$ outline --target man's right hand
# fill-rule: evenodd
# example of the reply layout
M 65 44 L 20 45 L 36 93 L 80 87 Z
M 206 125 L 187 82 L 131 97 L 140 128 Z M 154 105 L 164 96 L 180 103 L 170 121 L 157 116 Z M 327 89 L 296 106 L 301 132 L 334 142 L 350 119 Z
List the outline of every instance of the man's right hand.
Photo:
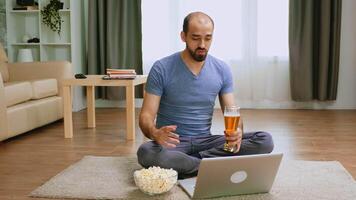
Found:
M 180 142 L 179 139 L 179 135 L 174 133 L 173 131 L 175 131 L 177 127 L 176 125 L 171 125 L 167 126 L 164 126 L 158 129 L 153 130 L 151 134 L 153 136 L 153 140 L 155 141 L 159 144 L 165 147 L 170 148 L 175 148 L 177 144 L 181 143 Z

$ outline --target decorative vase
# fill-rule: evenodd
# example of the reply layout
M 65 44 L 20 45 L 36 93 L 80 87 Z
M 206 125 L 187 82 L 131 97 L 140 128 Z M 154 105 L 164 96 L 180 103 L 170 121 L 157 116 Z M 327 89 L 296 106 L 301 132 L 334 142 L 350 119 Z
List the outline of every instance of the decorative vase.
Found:
M 30 49 L 19 49 L 17 59 L 18 62 L 33 62 L 32 50 Z

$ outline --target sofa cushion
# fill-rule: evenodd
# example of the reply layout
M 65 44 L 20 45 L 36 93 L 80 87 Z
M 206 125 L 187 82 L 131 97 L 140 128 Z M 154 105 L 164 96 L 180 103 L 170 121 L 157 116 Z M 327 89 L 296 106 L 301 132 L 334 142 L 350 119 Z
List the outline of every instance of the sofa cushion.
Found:
M 3 81 L 3 82 L 7 82 L 9 78 L 8 68 L 7 63 L 0 61 L 0 73 L 2 77 Z
M 30 130 L 57 120 L 63 117 L 62 97 L 57 96 L 45 98 L 42 99 L 27 101 L 27 102 L 15 105 L 7 109 L 7 115 L 8 133 L 6 138 L 8 138 Z
M 32 90 L 31 83 L 27 81 L 22 81 L 24 82 L 10 82 L 4 83 L 4 93 L 7 107 L 30 100 L 32 97 Z
M 40 80 L 35 80 L 31 81 L 32 89 L 32 99 L 39 99 L 51 96 L 54 96 L 58 94 L 57 80 L 55 79 L 42 79 Z

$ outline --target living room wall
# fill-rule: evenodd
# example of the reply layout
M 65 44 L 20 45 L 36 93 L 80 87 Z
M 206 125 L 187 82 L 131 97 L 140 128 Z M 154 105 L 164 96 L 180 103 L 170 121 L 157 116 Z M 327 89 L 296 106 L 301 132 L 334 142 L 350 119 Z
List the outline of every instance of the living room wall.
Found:
M 5 1 L 0 1 L 0 42 L 5 48 L 6 51 L 7 42 L 6 44 L 6 12 Z

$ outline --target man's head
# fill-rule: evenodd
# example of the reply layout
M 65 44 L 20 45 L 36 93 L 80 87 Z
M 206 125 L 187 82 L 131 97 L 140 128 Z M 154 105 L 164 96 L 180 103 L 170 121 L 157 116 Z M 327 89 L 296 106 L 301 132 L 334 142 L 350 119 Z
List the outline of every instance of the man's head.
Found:
M 186 16 L 184 20 L 183 26 L 183 30 L 181 33 L 181 38 L 186 44 L 186 48 L 189 52 L 192 57 L 195 61 L 200 62 L 204 61 L 208 53 L 212 40 L 214 27 L 214 23 L 212 19 L 206 14 L 201 12 L 193 12 Z

